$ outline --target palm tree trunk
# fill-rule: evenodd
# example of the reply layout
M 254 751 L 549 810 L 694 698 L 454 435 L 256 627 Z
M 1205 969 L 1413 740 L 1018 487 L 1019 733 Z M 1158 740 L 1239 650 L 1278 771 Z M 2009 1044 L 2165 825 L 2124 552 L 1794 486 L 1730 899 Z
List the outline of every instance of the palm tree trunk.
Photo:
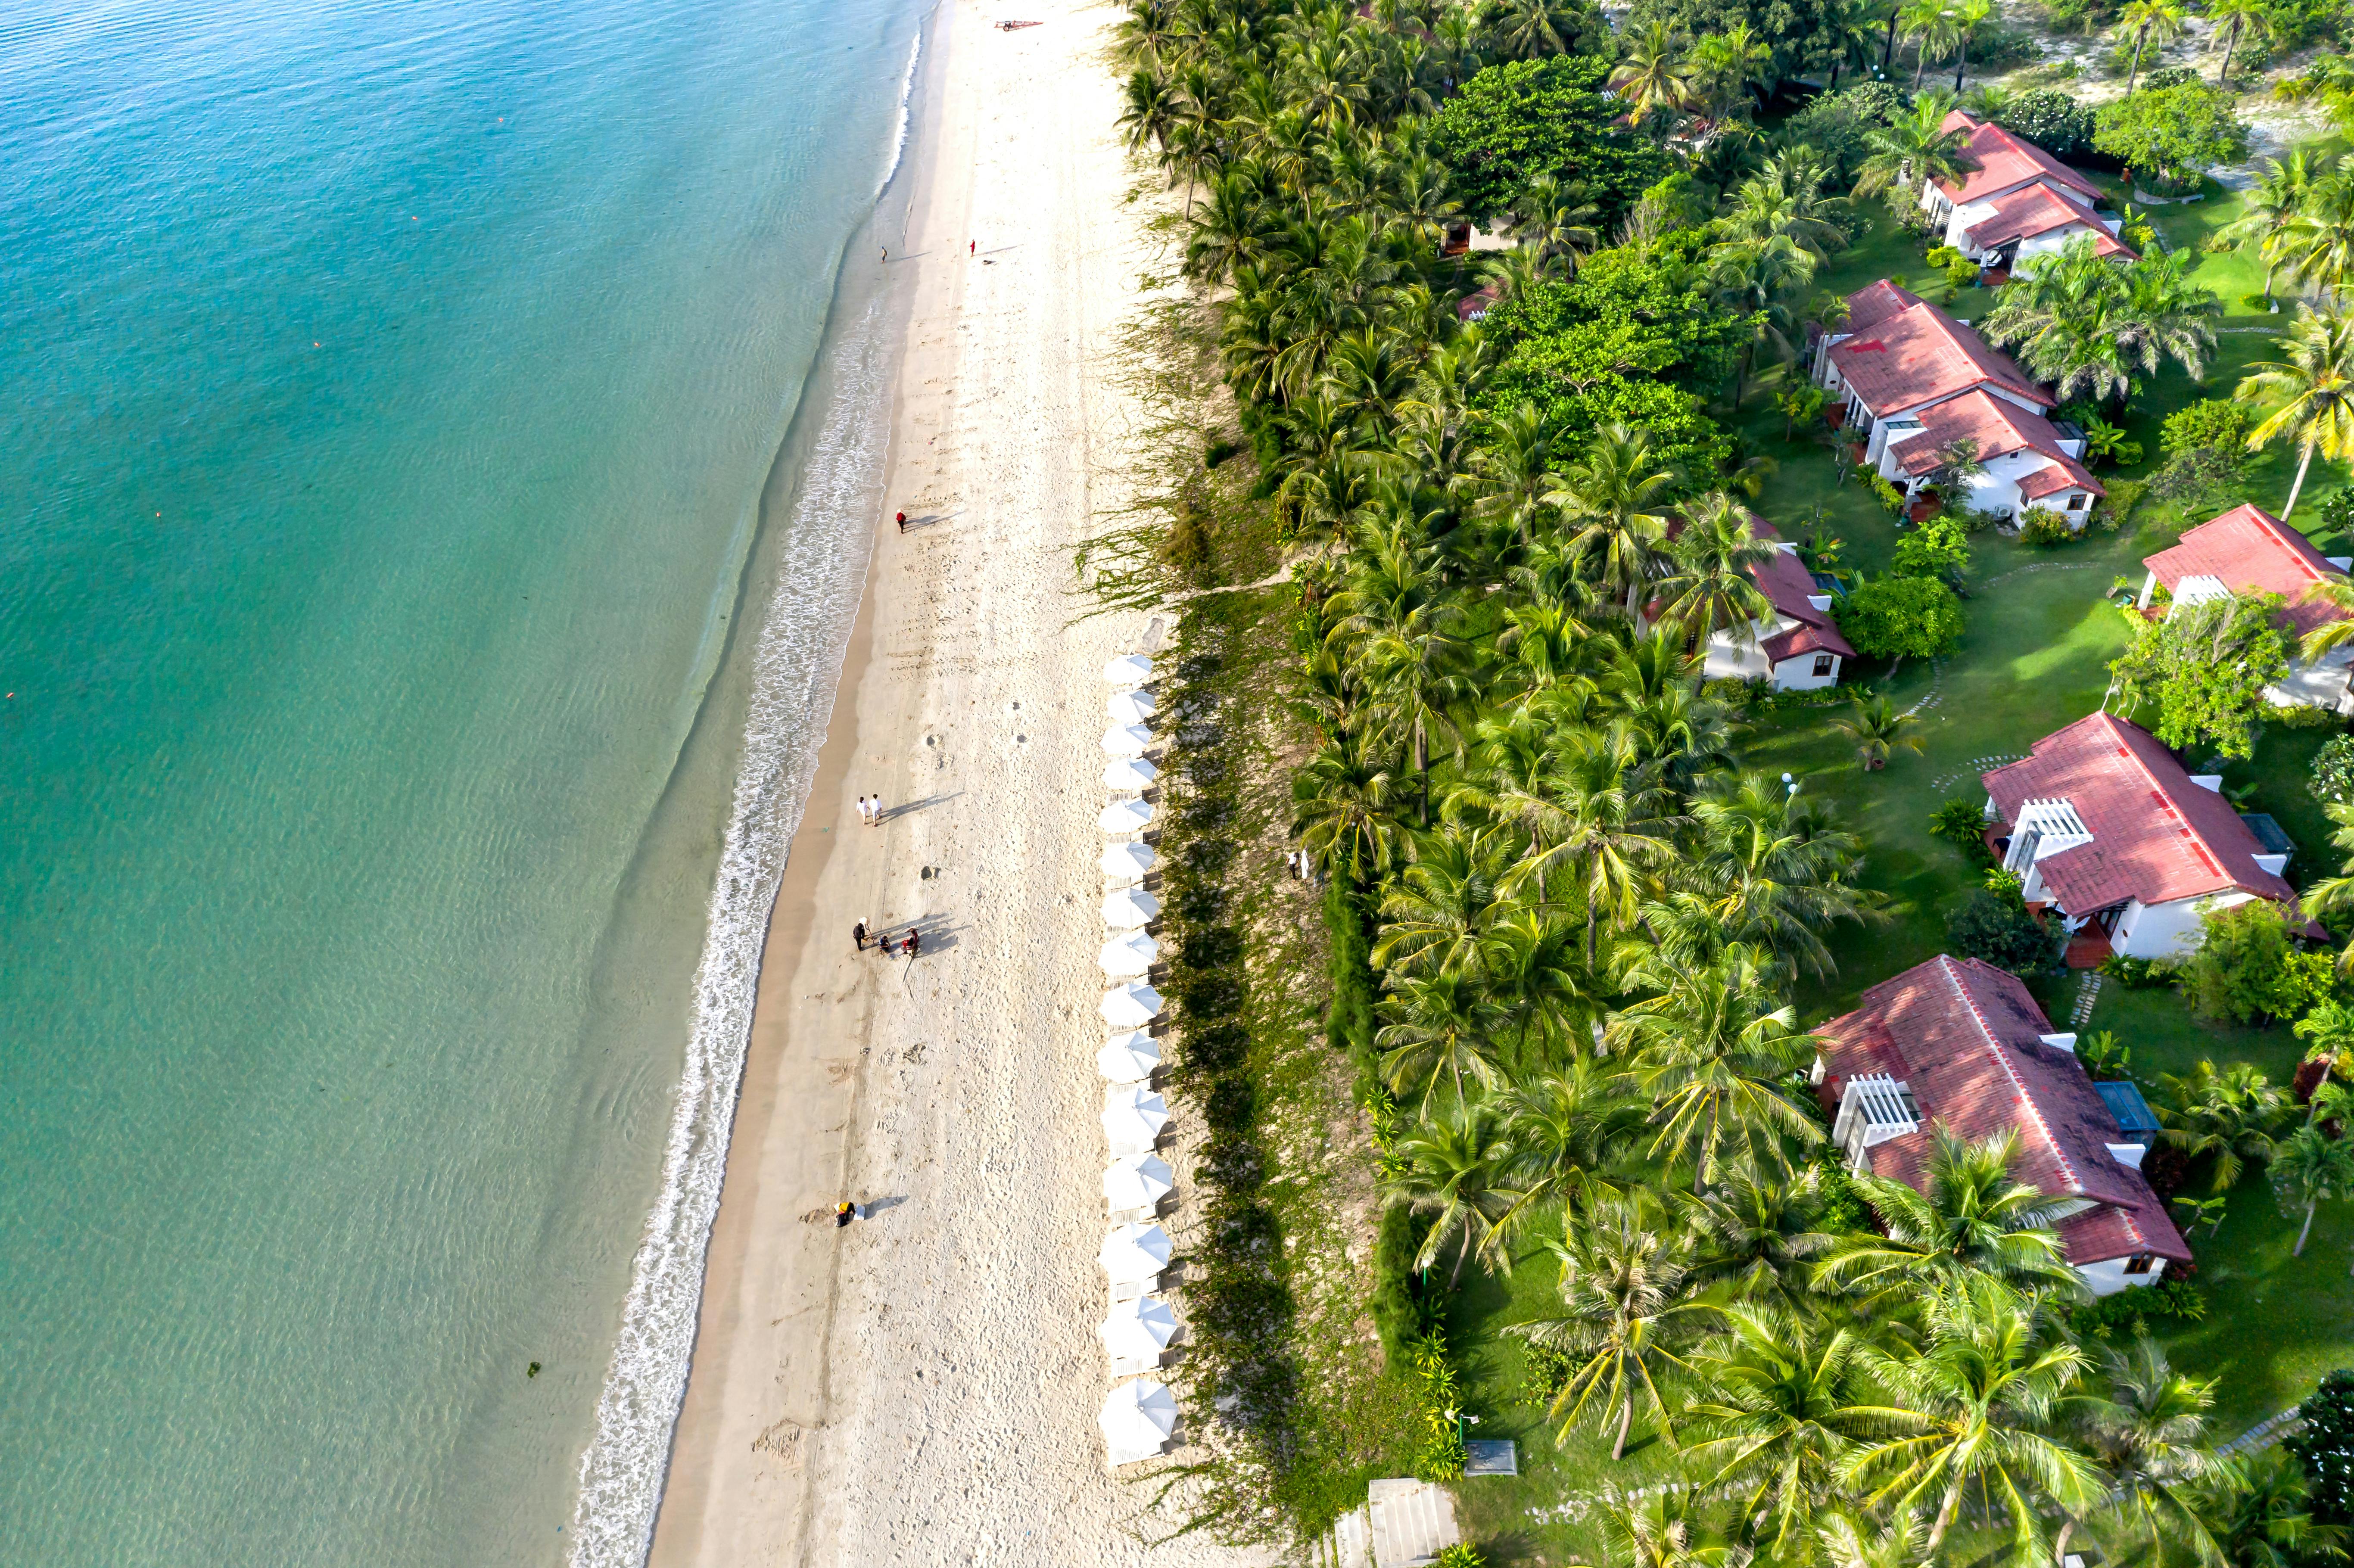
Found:
M 1924 1562 L 1934 1562 L 1943 1540 L 1950 1530 L 1958 1511 L 1962 1490 L 1961 1484 L 1957 1481 L 1949 1488 L 1925 1547 L 1923 1558 Z
M 2219 69 L 2218 85 L 2221 86 L 2227 81 L 2229 68 L 2235 48 L 2239 30 L 2235 27 L 2228 36 L 2226 54 Z
M 1828 96 L 1836 92 L 1840 71 L 1844 62 L 1842 58 L 1835 58 L 1825 95 Z
M 2288 500 L 2282 514 L 2282 519 L 2285 523 L 2293 513 L 2315 450 L 2311 443 L 2305 447 Z
M 2067 1561 L 2067 1548 L 2070 1538 L 2076 1526 L 2076 1521 L 2073 1519 L 2064 1520 L 2057 1537 L 2054 1549 L 2053 1563 L 2062 1568 Z
M 1471 1251 L 1472 1243 L 1469 1225 L 1467 1221 L 1464 1229 L 1464 1235 L 1458 1257 L 1450 1274 L 1448 1287 L 1451 1294 L 1457 1287 L 1462 1268 Z M 1458 1075 L 1458 1100 L 1460 1096 L 1459 1073 Z
M 1916 49 L 1916 72 L 1914 90 L 1917 95 L 1925 73 L 1925 47 L 1926 41 L 1925 37 Z
M 2136 45 L 2127 86 L 2125 96 L 2130 97 L 2137 77 L 2138 66 L 2147 35 L 2147 28 L 2137 34 Z
M 1957 95 L 1962 91 L 1967 61 L 1967 47 L 1968 39 L 1964 37 L 1957 58 L 1955 90 Z
M 2308 1237 L 2311 1225 L 2317 1208 L 2317 1198 L 2309 1201 L 2303 1224 L 2292 1254 L 2293 1257 L 2300 1255 Z
M 1630 1391 L 1623 1399 L 1621 1414 L 1611 1456 L 1614 1462 L 1622 1460 L 1631 1423 L 1632 1399 Z
M 1888 24 L 1884 44 L 1883 58 L 1880 68 L 1883 73 L 1893 62 L 1893 54 L 1895 44 L 1898 21 L 1896 12 L 1893 9 Z

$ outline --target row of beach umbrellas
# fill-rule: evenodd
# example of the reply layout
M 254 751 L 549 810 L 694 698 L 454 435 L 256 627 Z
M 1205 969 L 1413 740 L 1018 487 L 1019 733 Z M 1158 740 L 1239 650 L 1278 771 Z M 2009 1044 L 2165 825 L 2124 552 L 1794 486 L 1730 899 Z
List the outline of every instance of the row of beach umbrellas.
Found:
M 1110 1467 L 1158 1456 L 1174 1431 L 1178 1412 L 1172 1393 L 1151 1373 L 1178 1330 L 1171 1307 L 1155 1292 L 1173 1251 L 1170 1236 L 1150 1215 L 1174 1186 L 1172 1171 L 1153 1150 L 1170 1115 L 1164 1099 L 1151 1086 L 1161 1053 L 1150 1030 L 1164 1001 L 1146 979 L 1161 949 L 1148 929 L 1161 910 L 1159 900 L 1140 885 L 1158 864 L 1155 852 L 1139 838 L 1154 821 L 1155 808 L 1141 797 L 1159 774 L 1145 754 L 1153 745 L 1150 661 L 1139 653 L 1112 660 L 1103 673 L 1115 693 L 1108 699 L 1103 785 L 1114 797 L 1097 818 L 1108 842 L 1099 862 L 1107 889 L 1100 911 L 1108 936 L 1097 959 L 1108 984 L 1099 1010 L 1110 1034 L 1097 1054 L 1097 1064 L 1107 1086 L 1101 1122 L 1112 1159 L 1103 1176 L 1103 1192 L 1110 1213 L 1147 1216 L 1112 1224 L 1097 1258 L 1109 1284 L 1110 1310 L 1097 1330 L 1117 1379 L 1098 1414 Z

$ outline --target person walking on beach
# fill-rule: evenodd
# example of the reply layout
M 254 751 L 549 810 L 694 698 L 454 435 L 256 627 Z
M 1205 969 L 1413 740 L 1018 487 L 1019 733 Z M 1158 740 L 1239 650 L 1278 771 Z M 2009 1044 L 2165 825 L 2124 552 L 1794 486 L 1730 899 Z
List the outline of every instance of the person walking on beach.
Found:
M 856 1206 L 849 1201 L 844 1201 L 838 1203 L 835 1213 L 835 1222 L 837 1228 L 847 1227 L 857 1215 Z
M 865 948 L 868 938 L 867 928 L 862 920 L 854 925 L 853 934 L 856 951 L 863 953 Z
M 896 514 L 896 518 L 898 532 L 904 535 L 907 525 L 907 514 L 902 510 Z
M 870 826 L 879 824 L 881 818 L 881 803 L 879 795 L 869 797 L 868 805 L 868 821 Z
M 919 953 L 919 935 L 917 929 L 911 927 L 904 941 L 903 951 L 911 959 Z
M 977 253 L 977 239 L 969 242 L 969 259 Z

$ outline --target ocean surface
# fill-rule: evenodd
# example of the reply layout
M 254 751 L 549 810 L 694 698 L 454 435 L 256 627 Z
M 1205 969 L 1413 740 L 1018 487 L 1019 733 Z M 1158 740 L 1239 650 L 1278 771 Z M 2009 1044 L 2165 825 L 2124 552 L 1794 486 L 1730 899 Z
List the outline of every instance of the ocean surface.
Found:
M 0 1538 L 8 1562 L 58 1567 L 629 1563 L 640 1553 L 676 1397 L 759 930 L 872 526 L 878 304 L 859 295 L 868 222 L 901 143 L 924 0 L 17 0 L 0 10 Z

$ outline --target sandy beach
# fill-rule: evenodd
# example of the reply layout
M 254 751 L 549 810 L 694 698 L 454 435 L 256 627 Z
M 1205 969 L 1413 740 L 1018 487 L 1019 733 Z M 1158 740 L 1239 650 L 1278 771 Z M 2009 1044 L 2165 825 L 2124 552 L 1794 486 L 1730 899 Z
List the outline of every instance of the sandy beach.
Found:
M 1111 339 L 1152 259 L 1116 134 L 1118 83 L 1101 56 L 1111 11 L 1047 3 L 1013 13 L 951 4 L 940 26 L 912 169 L 910 230 L 890 260 L 909 325 L 896 400 L 888 493 L 911 519 L 904 535 L 885 516 L 808 810 L 794 841 L 765 950 L 750 1053 L 711 1252 L 697 1346 L 652 1557 L 660 1565 L 1003 1563 L 1204 1564 L 1243 1560 L 1198 1537 L 1149 1549 L 1170 1526 L 1104 1467 L 1094 1417 L 1109 1381 L 1094 1330 L 1108 1303 L 1094 1255 L 1104 1234 L 1097 1002 L 1105 661 L 1155 641 L 1158 625 L 1140 613 L 1076 620 L 1090 605 L 1072 591 L 1071 548 L 1107 504 L 1134 412 L 1115 385 Z M 854 952 L 851 927 L 922 932 L 917 959 Z M 872 1205 L 868 1219 L 837 1230 L 831 1210 L 845 1195 Z M 873 792 L 885 802 L 881 825 L 863 826 L 854 800 Z

